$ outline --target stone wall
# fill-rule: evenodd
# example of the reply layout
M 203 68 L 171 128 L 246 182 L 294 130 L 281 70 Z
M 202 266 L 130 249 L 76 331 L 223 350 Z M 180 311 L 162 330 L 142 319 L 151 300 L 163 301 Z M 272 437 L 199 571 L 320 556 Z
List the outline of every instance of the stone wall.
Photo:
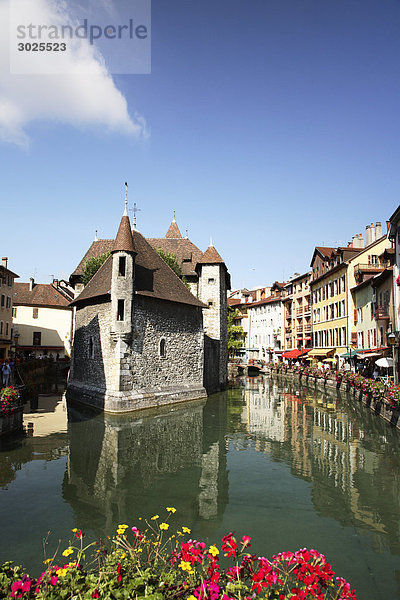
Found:
M 206 397 L 206 392 L 203 386 L 203 352 L 204 336 L 202 326 L 202 309 L 188 305 L 168 302 L 141 296 L 134 296 L 133 327 L 130 335 L 114 333 L 110 302 L 85 306 L 76 311 L 76 329 L 72 365 L 68 386 L 68 397 L 110 412 L 124 412 L 197 398 Z
M 136 295 L 134 311 L 134 335 L 130 361 L 131 383 L 133 388 L 150 388 L 154 386 L 168 387 L 183 384 L 191 384 L 202 385 L 203 379 L 203 350 L 202 309 L 187 305 L 167 302 Z M 160 356 L 160 343 L 163 338 L 165 342 L 165 356 Z

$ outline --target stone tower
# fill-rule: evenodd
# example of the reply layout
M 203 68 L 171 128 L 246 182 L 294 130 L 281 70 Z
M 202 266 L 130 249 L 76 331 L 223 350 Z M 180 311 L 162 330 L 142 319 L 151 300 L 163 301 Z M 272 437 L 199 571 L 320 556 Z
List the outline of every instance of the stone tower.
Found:
M 198 288 L 198 298 L 209 307 L 203 311 L 203 317 L 205 336 L 205 380 L 204 384 L 208 392 L 223 390 L 227 383 L 227 363 L 228 359 L 227 338 L 227 291 L 230 287 L 230 280 L 225 263 L 213 245 L 211 243 L 196 266 L 199 275 Z
M 135 259 L 136 255 L 129 218 L 127 212 L 127 207 L 125 203 L 125 210 L 121 220 L 118 232 L 111 251 L 112 261 L 111 290 L 111 314 L 110 335 L 115 344 L 115 351 L 113 359 L 113 378 L 115 391 L 128 391 L 132 386 L 129 371 L 129 362 L 130 354 L 129 345 L 132 339 L 133 327 L 133 308 L 135 268 Z

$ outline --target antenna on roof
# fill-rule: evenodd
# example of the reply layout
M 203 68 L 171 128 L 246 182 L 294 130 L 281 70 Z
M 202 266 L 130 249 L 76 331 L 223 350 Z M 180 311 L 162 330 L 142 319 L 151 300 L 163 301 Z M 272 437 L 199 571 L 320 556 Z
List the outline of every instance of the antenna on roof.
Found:
M 188 240 L 188 229 L 184 230 L 186 231 L 186 237 Z
M 125 201 L 124 216 L 128 216 L 127 208 L 128 200 L 128 184 L 129 183 L 125 182 Z
M 175 209 L 173 212 L 173 222 L 177 221 L 176 220 L 175 215 Z
M 95 232 L 94 241 L 96 242 L 98 241 L 98 237 L 97 233 L 98 235 L 98 231 L 96 228 Z

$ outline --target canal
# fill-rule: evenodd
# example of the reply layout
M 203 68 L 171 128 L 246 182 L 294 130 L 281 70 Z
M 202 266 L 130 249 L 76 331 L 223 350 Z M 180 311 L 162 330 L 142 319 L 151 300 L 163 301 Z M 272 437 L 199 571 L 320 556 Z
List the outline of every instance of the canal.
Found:
M 73 527 L 86 531 L 86 539 L 96 539 L 113 533 L 118 523 L 138 524 L 137 518 L 163 514 L 166 506 L 176 506 L 175 523 L 191 528 L 194 537 L 216 543 L 228 531 L 251 535 L 253 552 L 269 556 L 279 551 L 309 547 L 324 553 L 338 574 L 347 578 L 356 589 L 360 600 L 386 600 L 400 597 L 400 433 L 373 414 L 355 399 L 344 394 L 314 392 L 285 381 L 260 377 L 240 380 L 237 386 L 210 398 L 161 412 L 121 416 L 95 415 L 77 407 L 67 409 L 61 393 L 54 391 L 39 397 L 38 403 L 25 406 L 26 437 L 16 440 L 2 440 L 0 452 L 0 510 L 2 533 L 0 545 L 0 561 L 15 560 L 36 575 L 43 559 L 43 538 L 47 538 L 47 551 L 50 555 L 61 538 L 61 549 L 65 548 Z

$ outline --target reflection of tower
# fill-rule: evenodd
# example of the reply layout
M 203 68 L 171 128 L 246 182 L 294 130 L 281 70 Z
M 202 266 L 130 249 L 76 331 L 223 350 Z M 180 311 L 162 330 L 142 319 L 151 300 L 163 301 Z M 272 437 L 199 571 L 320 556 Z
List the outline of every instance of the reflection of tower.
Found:
M 82 413 L 72 406 L 69 411 L 70 450 L 68 471 L 64 483 L 64 498 L 71 503 L 78 516 L 80 526 L 95 530 L 97 536 L 109 534 L 118 522 L 136 523 L 138 516 L 150 516 L 162 510 L 166 506 L 176 506 L 181 522 L 195 523 L 198 518 L 217 518 L 224 506 L 221 500 L 225 492 L 219 489 L 222 482 L 226 485 L 224 454 L 220 452 L 220 427 L 210 433 L 204 434 L 203 399 L 173 410 L 163 409 L 156 415 L 145 413 L 123 416 L 119 415 Z M 207 503 L 212 507 L 211 512 L 202 509 Z
M 201 477 L 199 482 L 200 488 L 198 500 L 198 507 L 201 526 L 201 535 L 206 536 L 212 535 L 216 526 L 222 519 L 228 500 L 228 476 L 226 462 L 226 456 L 225 425 L 227 420 L 226 401 L 225 395 L 215 395 L 207 401 L 203 411 L 203 448 Z

